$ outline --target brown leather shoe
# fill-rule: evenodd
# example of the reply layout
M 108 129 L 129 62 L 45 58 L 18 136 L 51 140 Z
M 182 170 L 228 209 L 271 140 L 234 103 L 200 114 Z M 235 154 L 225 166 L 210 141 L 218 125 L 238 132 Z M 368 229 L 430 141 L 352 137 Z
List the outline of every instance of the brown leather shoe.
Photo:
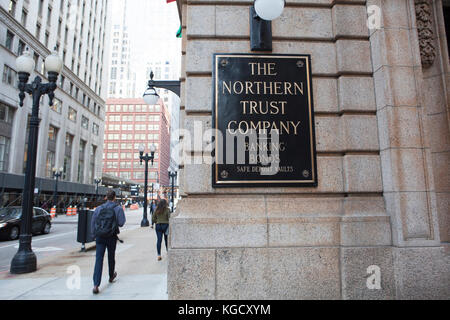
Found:
M 112 284 L 117 276 L 117 272 L 114 272 L 113 278 L 112 276 L 109 280 L 110 284 L 111 282 Z
M 157 259 L 158 261 L 162 260 L 162 257 L 160 256 L 159 255 Z
M 94 286 L 93 290 L 93 294 L 98 294 L 99 292 L 99 287 L 98 286 Z

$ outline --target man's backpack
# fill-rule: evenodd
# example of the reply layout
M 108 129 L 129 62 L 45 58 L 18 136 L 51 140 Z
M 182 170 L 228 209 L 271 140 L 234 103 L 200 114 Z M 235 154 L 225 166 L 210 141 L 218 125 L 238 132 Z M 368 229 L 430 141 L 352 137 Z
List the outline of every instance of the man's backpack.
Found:
M 117 205 L 113 207 L 103 207 L 96 218 L 95 223 L 95 236 L 97 237 L 106 238 L 111 237 L 117 234 L 118 226 L 116 217 L 115 210 L 114 210 Z

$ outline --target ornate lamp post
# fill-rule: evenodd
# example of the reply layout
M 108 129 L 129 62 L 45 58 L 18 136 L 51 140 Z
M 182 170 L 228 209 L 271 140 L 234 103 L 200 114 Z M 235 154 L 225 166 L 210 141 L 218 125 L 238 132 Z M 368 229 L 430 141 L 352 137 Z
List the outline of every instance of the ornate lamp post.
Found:
M 99 184 L 100 184 L 102 180 L 100 178 L 96 178 L 95 177 L 94 182 L 96 185 L 96 201 L 98 201 L 98 192 Z
M 53 176 L 55 180 L 55 187 L 53 199 L 54 206 L 58 205 L 57 204 L 57 197 L 58 183 L 58 179 L 62 176 L 63 170 L 63 168 L 59 168 L 54 167 L 53 170 Z
M 168 169 L 169 181 L 171 178 L 171 202 L 172 200 L 171 212 L 175 211 L 174 210 L 174 187 L 175 179 L 177 176 L 177 171 L 171 172 L 170 168 Z
M 141 166 L 143 161 L 145 161 L 145 170 L 144 191 L 144 202 L 143 219 L 141 222 L 141 227 L 147 227 L 149 226 L 149 222 L 147 218 L 147 199 L 148 177 L 148 162 L 151 161 L 152 166 L 153 164 L 154 158 L 154 154 L 156 150 L 156 148 L 154 144 L 153 143 L 150 147 L 150 155 L 147 153 L 144 155 L 145 148 L 143 144 L 139 147 L 140 159 Z
M 44 84 L 38 75 L 30 85 L 28 82 L 29 78 L 34 69 L 35 64 L 30 52 L 27 50 L 23 55 L 17 58 L 16 63 L 19 79 L 18 87 L 20 91 L 19 95 L 20 101 L 20 105 L 22 108 L 26 93 L 32 96 L 32 112 L 29 126 L 28 149 L 22 207 L 22 213 L 20 233 L 19 248 L 11 263 L 10 272 L 14 274 L 19 274 L 32 272 L 36 271 L 37 265 L 37 261 L 36 256 L 32 250 L 31 245 L 32 238 L 31 231 L 33 208 L 33 197 L 35 184 L 36 164 L 36 159 L 38 142 L 39 114 L 40 100 L 42 96 L 47 94 L 49 97 L 49 106 L 53 105 L 54 92 L 57 87 L 57 78 L 63 67 L 63 63 L 60 57 L 54 52 L 45 59 L 45 67 L 48 73 L 48 78 L 49 82 Z

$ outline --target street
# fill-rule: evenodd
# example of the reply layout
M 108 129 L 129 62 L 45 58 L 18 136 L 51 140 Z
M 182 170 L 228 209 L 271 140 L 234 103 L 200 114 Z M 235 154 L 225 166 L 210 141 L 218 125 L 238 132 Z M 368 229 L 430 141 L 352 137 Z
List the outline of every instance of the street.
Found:
M 37 257 L 38 262 L 44 258 L 67 252 L 73 252 L 81 249 L 81 244 L 77 242 L 77 226 L 78 216 L 73 216 L 69 217 L 63 216 L 58 216 L 52 220 L 52 227 L 50 233 L 46 235 L 35 235 L 32 239 L 32 248 Z M 0 274 L 4 274 L 9 272 L 11 261 L 18 249 L 19 244 L 19 240 L 13 241 L 0 241 Z M 127 210 L 125 214 L 127 220 L 125 226 L 121 228 L 121 232 L 134 229 L 140 227 L 140 223 L 142 219 L 142 209 L 131 211 Z M 85 245 L 87 249 L 93 246 L 93 242 Z

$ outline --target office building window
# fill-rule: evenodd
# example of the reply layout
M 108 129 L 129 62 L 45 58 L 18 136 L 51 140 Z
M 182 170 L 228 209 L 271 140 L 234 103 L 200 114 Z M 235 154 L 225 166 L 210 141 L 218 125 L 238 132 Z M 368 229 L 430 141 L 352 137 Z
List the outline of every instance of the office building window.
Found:
M 0 171 L 8 171 L 8 162 L 9 156 L 10 142 L 10 138 L 4 136 L 0 136 Z
M 79 154 L 78 169 L 77 181 L 80 183 L 84 183 L 84 161 L 85 157 L 86 141 L 80 140 Z
M 88 117 L 82 116 L 81 125 L 81 127 L 87 130 L 88 130 L 89 124 L 89 119 L 87 118 Z
M 13 109 L 5 105 L 0 103 L 0 120 L 1 122 L 5 122 L 9 124 L 11 124 L 13 119 Z
M 14 38 L 14 35 L 11 31 L 7 30 L 5 45 L 5 46 L 8 50 L 12 51 Z
M 53 105 L 49 108 L 56 112 L 60 114 L 61 114 L 62 110 L 62 101 L 56 98 L 53 99 Z
M 51 151 L 47 151 L 46 169 L 46 177 L 50 177 L 49 178 L 53 177 L 53 173 L 52 169 L 54 168 L 55 164 L 55 152 Z
M 77 116 L 77 111 L 71 107 L 69 107 L 68 115 L 68 119 L 74 122 L 76 122 Z
M 11 68 L 7 65 L 4 65 L 3 76 L 3 80 L 2 78 L 3 83 L 14 86 L 16 85 L 17 72 Z

